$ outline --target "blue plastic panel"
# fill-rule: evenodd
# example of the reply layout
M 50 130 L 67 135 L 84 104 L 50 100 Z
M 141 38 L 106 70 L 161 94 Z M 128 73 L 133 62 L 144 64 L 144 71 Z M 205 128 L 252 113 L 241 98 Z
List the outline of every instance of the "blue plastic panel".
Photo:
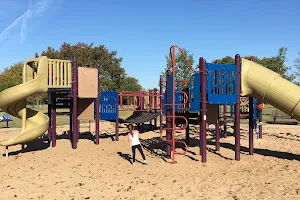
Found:
M 172 103 L 173 95 L 172 97 L 173 82 L 173 75 L 171 74 L 172 75 L 167 75 L 167 81 L 168 95 L 168 100 L 167 104 L 171 104 Z
M 167 104 L 166 103 L 166 93 L 163 93 L 163 97 L 162 101 L 163 105 Z M 163 113 L 166 117 L 166 108 L 168 107 L 165 106 L 162 107 Z
M 207 63 L 207 72 L 208 70 L 207 79 L 207 85 L 208 103 L 211 104 L 235 104 L 237 100 L 237 93 L 236 95 L 237 87 L 237 72 L 236 65 L 232 64 L 215 64 Z
M 116 92 L 101 92 L 100 95 L 100 120 L 116 120 L 118 116 L 118 93 Z
M 190 81 L 190 90 L 189 94 L 190 110 L 192 112 L 196 112 L 200 111 L 200 77 L 199 73 L 194 73 L 191 78 Z
M 182 108 L 183 107 L 183 99 L 184 101 L 183 94 L 181 93 L 177 93 L 176 92 L 175 97 L 176 95 L 175 104 L 182 104 L 182 105 L 175 106 L 175 111 L 178 111 L 178 108 Z M 163 100 L 162 98 L 163 102 L 163 105 L 167 104 L 166 103 L 166 93 L 163 93 Z M 166 110 L 167 106 L 163 106 L 163 114 L 166 115 Z M 171 108 L 172 111 L 172 106 L 170 106 Z
M 173 89 L 173 75 L 171 74 L 172 75 L 167 75 L 167 79 L 168 97 L 168 102 L 166 103 L 166 93 L 163 94 L 163 104 L 168 104 L 172 104 L 173 94 L 172 95 Z M 182 104 L 180 105 L 175 106 L 175 111 L 179 110 L 177 109 L 183 107 L 183 103 L 184 99 L 183 97 L 183 93 L 179 92 L 175 92 L 175 104 Z M 163 106 L 163 111 L 165 116 L 166 114 L 166 110 L 167 106 Z M 169 105 L 171 110 L 172 110 L 172 106 L 170 105 Z M 174 91 L 178 91 L 177 88 L 177 84 L 176 86 L 176 90 Z
M 181 104 L 176 106 L 175 105 L 175 109 L 177 112 L 179 108 L 183 108 L 184 98 L 184 94 L 181 92 L 176 92 L 175 95 L 175 104 Z

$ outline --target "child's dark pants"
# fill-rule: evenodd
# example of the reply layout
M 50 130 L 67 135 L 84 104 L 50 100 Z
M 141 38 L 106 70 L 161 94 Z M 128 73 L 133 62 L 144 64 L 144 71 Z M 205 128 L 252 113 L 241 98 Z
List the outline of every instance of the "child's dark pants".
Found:
M 136 145 L 132 146 L 133 161 L 134 162 L 135 162 L 136 150 L 137 149 L 138 149 L 143 159 L 144 160 L 145 160 L 145 156 L 142 149 L 141 144 Z

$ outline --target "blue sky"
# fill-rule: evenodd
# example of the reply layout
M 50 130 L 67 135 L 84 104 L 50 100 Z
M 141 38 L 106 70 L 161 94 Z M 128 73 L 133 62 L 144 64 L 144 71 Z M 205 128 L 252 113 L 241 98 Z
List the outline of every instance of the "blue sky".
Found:
M 89 43 L 93 42 L 97 45 L 104 44 L 110 50 L 116 50 L 123 59 L 122 67 L 126 69 L 127 74 L 138 78 L 143 86 L 147 89 L 157 87 L 158 80 L 160 72 L 165 69 L 165 56 L 169 51 L 170 46 L 174 44 L 186 48 L 193 54 L 196 62 L 201 55 L 208 61 L 229 55 L 233 56 L 238 52 L 241 56 L 256 55 L 260 57 L 275 55 L 280 47 L 288 47 L 288 65 L 292 65 L 300 49 L 300 0 L 294 0 L 285 1 L 279 0 L 201 0 L 153 0 L 149 1 L 135 0 L 76 0 L 72 1 L 62 0 L 0 0 L 0 8 L 0 72 L 5 67 L 33 56 L 35 52 L 40 52 L 50 46 L 58 49 L 63 42 L 68 42 L 72 44 L 79 42 Z

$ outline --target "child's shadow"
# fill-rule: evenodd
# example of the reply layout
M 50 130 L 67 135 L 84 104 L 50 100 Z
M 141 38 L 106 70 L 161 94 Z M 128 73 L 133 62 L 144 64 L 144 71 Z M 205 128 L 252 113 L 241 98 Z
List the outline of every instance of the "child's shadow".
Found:
M 126 160 L 130 163 L 132 164 L 132 158 L 130 154 L 124 154 L 121 152 L 117 152 L 117 154 L 125 160 Z M 144 163 L 136 159 L 136 162 L 143 164 L 144 164 Z

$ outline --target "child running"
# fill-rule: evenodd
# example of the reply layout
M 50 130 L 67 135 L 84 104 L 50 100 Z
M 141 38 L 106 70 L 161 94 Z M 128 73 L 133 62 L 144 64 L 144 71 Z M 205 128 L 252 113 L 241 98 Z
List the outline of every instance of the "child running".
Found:
M 145 156 L 143 152 L 142 147 L 139 140 L 139 132 L 138 130 L 134 130 L 134 126 L 131 124 L 129 124 L 128 127 L 129 132 L 128 137 L 129 137 L 129 141 L 131 144 L 132 151 L 132 155 L 133 159 L 132 164 L 134 167 L 135 163 L 136 149 L 138 149 L 143 159 L 145 164 L 147 163 L 146 158 L 145 160 Z

